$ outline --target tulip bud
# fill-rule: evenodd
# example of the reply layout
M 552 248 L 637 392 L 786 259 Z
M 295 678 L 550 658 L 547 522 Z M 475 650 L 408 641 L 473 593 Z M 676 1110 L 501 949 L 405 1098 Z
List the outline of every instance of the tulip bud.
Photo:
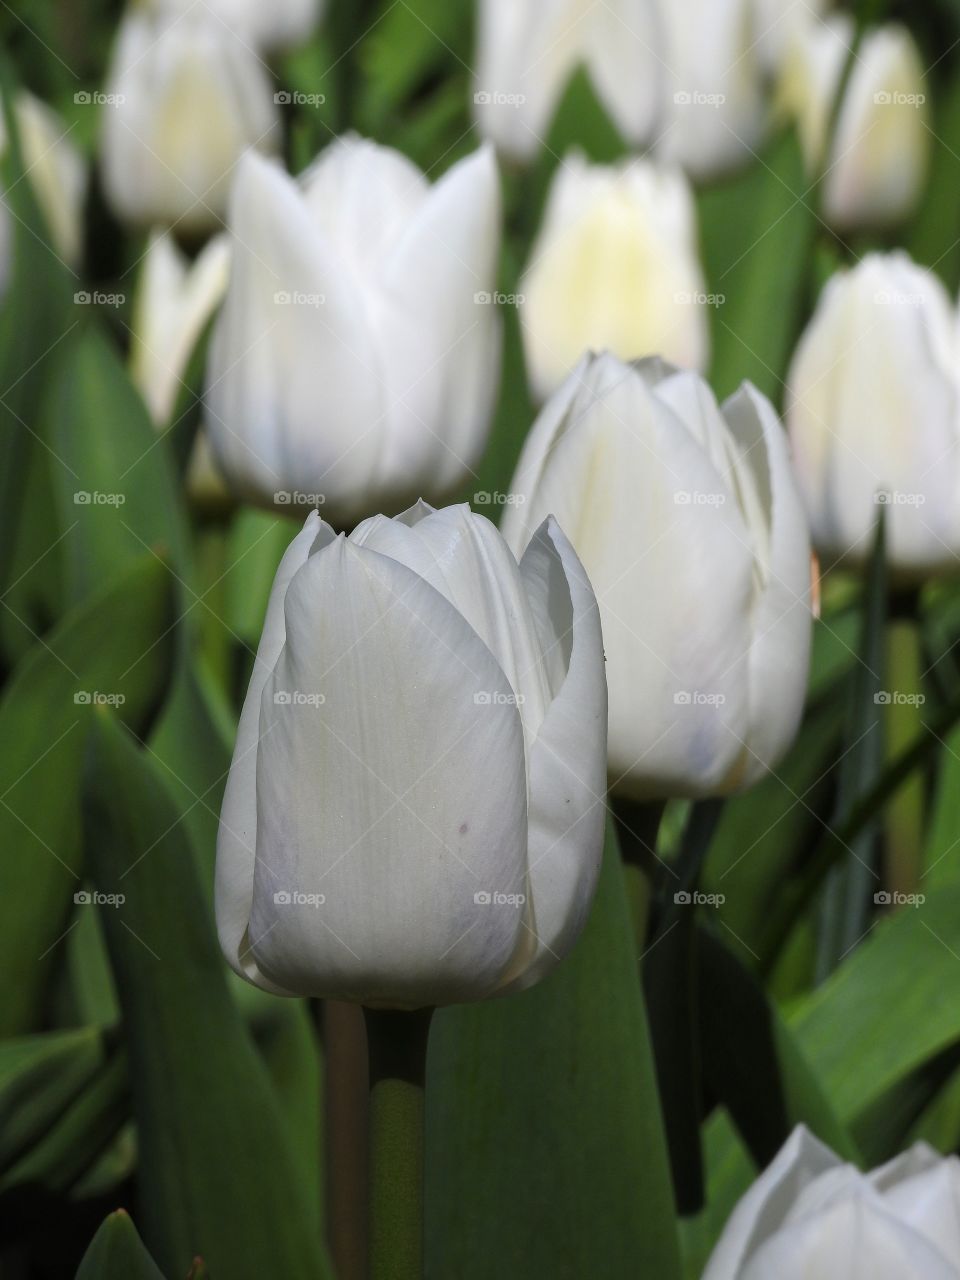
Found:
M 397 152 L 348 135 L 331 145 L 298 184 L 275 165 L 250 154 L 241 164 L 232 198 L 230 224 L 235 247 L 229 289 L 212 341 L 207 402 L 212 441 L 224 472 L 237 490 L 268 505 L 293 492 L 322 495 L 328 517 L 345 526 L 375 507 L 395 511 L 424 491 L 445 496 L 468 476 L 484 448 L 497 389 L 500 329 L 494 292 L 499 249 L 499 183 L 492 150 L 485 148 L 459 162 L 432 187 L 413 164 Z
M 923 1142 L 866 1175 L 841 1160 L 801 1125 L 736 1206 L 706 1267 L 702 1280 L 804 1280 L 808 1277 L 844 1276 L 844 1280 L 955 1280 L 960 1273 L 960 1244 L 956 1208 L 960 1194 L 960 1163 L 955 1156 L 944 1158 Z
M 279 114 L 265 67 L 243 40 L 200 6 L 175 19 L 136 9 L 124 17 L 113 53 L 103 114 L 102 159 L 105 191 L 117 215 L 131 222 L 176 224 L 185 233 L 196 234 L 217 226 L 225 209 L 232 171 L 241 154 L 248 148 L 271 152 L 279 145 Z
M 893 23 L 866 32 L 858 48 L 840 106 L 832 142 L 828 137 L 837 92 L 854 38 L 854 23 L 848 15 L 837 14 L 826 21 L 808 22 L 792 45 L 784 66 L 780 95 L 784 108 L 797 120 L 807 165 L 814 175 L 824 168 L 823 214 L 835 227 L 885 226 L 904 219 L 914 208 L 923 188 L 929 160 L 931 134 L 926 123 L 923 65 L 909 30 Z
M 814 541 L 827 567 L 840 560 L 856 567 L 869 559 L 880 505 L 886 506 L 886 552 L 892 572 L 906 580 L 956 570 L 960 545 L 960 384 L 957 319 L 947 291 L 932 273 L 913 264 L 903 252 L 868 256 L 848 272 L 838 273 L 828 283 L 795 353 L 788 376 L 787 419 L 799 481 L 811 522 Z
M 211 240 L 192 263 L 179 249 L 170 233 L 153 233 L 144 258 L 133 319 L 131 349 L 131 373 L 158 427 L 167 425 L 174 410 L 192 352 L 225 292 L 228 278 L 230 252 L 228 238 L 224 234 Z
M 393 520 L 374 516 L 345 539 L 312 512 L 279 567 L 243 712 L 224 798 L 217 852 L 216 911 L 221 946 L 231 967 L 254 984 L 274 992 L 346 999 L 373 1006 L 416 1007 L 479 999 L 536 983 L 570 949 L 584 923 L 598 874 L 604 819 L 606 693 L 599 619 L 593 592 L 571 547 L 553 520 L 543 523 L 518 566 L 493 524 L 463 506 L 436 511 L 422 503 Z
M 664 161 L 678 165 L 697 179 L 709 179 L 754 160 L 757 147 L 762 143 L 768 123 L 763 69 L 752 0 L 675 0 L 662 6 L 666 22 L 665 64 L 669 67 L 668 87 L 655 151 Z
M 696 375 L 649 360 L 630 367 L 608 354 L 588 357 L 544 408 L 527 441 L 515 474 L 503 527 L 508 543 L 519 552 L 548 511 L 567 529 L 594 585 L 601 613 L 610 688 L 609 772 L 611 789 L 631 799 L 728 793 L 752 783 L 777 764 L 794 736 L 803 707 L 811 635 L 809 540 L 780 425 L 769 402 L 747 382 L 719 408 L 707 384 Z
M 323 5 L 320 0 L 270 0 L 269 5 L 262 0 L 203 0 L 204 6 L 218 20 L 248 43 L 267 51 L 292 47 L 306 40 L 318 25 Z M 195 7 L 197 0 L 151 0 L 155 11 L 179 16 Z
M 577 67 L 585 68 L 599 100 L 629 144 L 646 142 L 656 125 L 663 72 L 659 56 L 661 19 L 655 0 L 612 0 L 601 5 L 578 0 L 480 0 L 474 103 L 474 115 L 480 131 L 505 154 L 524 161 L 541 149 L 558 103 Z
M 607 349 L 625 359 L 663 352 L 667 358 L 700 369 L 707 364 L 709 344 L 705 284 L 698 254 L 696 213 L 690 188 L 682 173 L 639 158 L 614 167 L 592 165 L 576 152 L 568 156 L 553 179 L 542 226 L 520 285 L 520 308 L 528 372 L 533 393 L 542 400 L 556 389 L 588 348 Z
M 71 268 L 78 264 L 82 253 L 84 205 L 87 191 L 87 169 L 82 155 L 70 136 L 70 131 L 58 115 L 42 101 L 27 92 L 18 94 L 14 103 L 14 113 L 23 157 L 24 175 L 31 185 L 50 232 L 53 247 Z M 0 112 L 0 155 L 5 154 L 8 143 L 4 118 Z M 6 269 L 0 266 L 0 276 L 6 277 Z

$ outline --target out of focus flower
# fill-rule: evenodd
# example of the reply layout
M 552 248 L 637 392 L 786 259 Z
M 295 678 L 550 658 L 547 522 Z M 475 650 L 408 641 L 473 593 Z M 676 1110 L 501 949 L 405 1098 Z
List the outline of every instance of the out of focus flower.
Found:
M 317 26 L 323 9 L 323 0 L 266 0 L 201 0 L 203 7 L 233 33 L 260 49 L 268 50 L 288 48 L 306 40 Z M 178 16 L 197 7 L 198 0 L 151 0 L 153 10 Z
M 167 424 L 174 410 L 192 352 L 225 292 L 229 273 L 230 249 L 226 234 L 213 238 L 192 263 L 181 251 L 169 232 L 159 232 L 152 235 L 142 267 L 132 325 L 131 372 L 157 425 Z
M 308 501 L 291 495 L 317 495 L 330 519 L 344 525 L 379 507 L 395 512 L 422 492 L 442 498 L 469 476 L 485 445 L 498 382 L 500 329 L 495 290 L 500 228 L 499 182 L 492 149 L 484 148 L 453 166 L 434 186 L 400 153 L 348 135 L 331 145 L 298 183 L 275 164 L 251 155 L 242 162 L 233 195 L 230 222 L 234 251 L 228 293 L 212 341 L 207 402 L 210 432 L 220 464 L 237 491 L 265 504 Z
M 854 37 L 854 21 L 847 15 L 838 13 L 828 20 L 807 22 L 793 44 L 784 65 L 780 94 L 784 109 L 797 119 L 805 157 L 812 174 L 824 169 L 823 206 L 825 217 L 838 228 L 889 225 L 909 215 L 921 194 L 927 170 L 932 135 L 926 125 L 923 65 L 909 30 L 895 23 L 867 30 L 858 48 L 840 106 L 832 142 L 828 136 L 835 100 Z
M 113 53 L 102 111 L 102 162 L 105 191 L 117 215 L 132 222 L 171 224 L 192 235 L 218 225 L 226 206 L 234 165 L 248 147 L 269 153 L 279 146 L 279 115 L 268 73 L 254 51 L 215 17 L 199 6 L 180 16 L 158 15 L 132 8 L 123 19 Z
M 870 556 L 879 504 L 886 504 L 886 547 L 892 571 L 908 579 L 957 569 L 960 552 L 960 340 L 956 310 L 939 279 L 900 252 L 866 257 L 857 266 L 830 279 L 798 347 L 788 376 L 787 419 L 799 479 L 816 544 L 828 565 L 841 560 L 856 566 Z
M 692 193 L 682 173 L 639 158 L 614 167 L 591 165 L 577 153 L 568 156 L 554 178 L 543 221 L 520 286 L 521 317 L 529 377 L 534 393 L 542 400 L 560 384 L 587 349 L 607 349 L 626 359 L 658 352 L 679 363 L 703 369 L 708 357 L 707 293 L 698 254 L 696 216 Z
M 599 870 L 604 814 L 606 692 L 600 624 L 594 594 L 572 549 L 554 520 L 543 523 L 518 566 L 493 524 L 462 506 L 436 511 L 422 503 L 393 520 L 374 516 L 344 539 L 312 512 L 278 568 L 224 797 L 217 853 L 216 908 L 221 946 L 230 965 L 251 982 L 274 993 L 336 997 L 375 1006 L 415 1007 L 478 999 L 534 984 L 569 951 L 585 920 Z
M 704 1272 L 703 1280 L 805 1280 L 809 1277 L 841 1277 L 845 1280 L 957 1280 L 960 1275 L 960 1231 L 957 1224 L 960 1201 L 960 1163 L 955 1156 L 944 1158 L 926 1144 L 918 1143 L 898 1157 L 864 1175 L 844 1161 L 799 1125 L 770 1165 L 748 1190 L 733 1212 Z
M 585 67 L 598 97 L 627 141 L 636 145 L 650 138 L 659 109 L 663 75 L 659 10 L 656 0 L 611 0 L 600 5 L 589 0 L 480 0 L 474 103 L 475 118 L 483 134 L 511 157 L 527 159 L 542 147 L 557 105 L 577 67 Z
M 755 40 L 764 71 L 771 76 L 778 72 L 795 38 L 822 15 L 829 7 L 831 0 L 753 0 Z
M 15 122 L 19 135 L 26 180 L 31 184 L 50 233 L 55 250 L 69 266 L 74 267 L 79 263 L 82 251 L 84 206 L 88 182 L 87 166 L 62 119 L 46 104 L 28 92 L 20 92 L 14 103 Z M 0 156 L 6 152 L 8 142 L 3 114 L 0 112 Z M 7 249 L 0 253 L 0 284 L 8 274 Z M 5 208 L 0 207 L 0 218 L 5 222 L 11 217 Z
M 527 441 L 512 483 L 502 529 L 510 545 L 519 553 L 548 512 L 566 528 L 594 586 L 601 611 L 610 690 L 609 764 L 611 788 L 632 799 L 727 793 L 751 784 L 777 764 L 795 735 L 804 702 L 811 630 L 809 536 L 789 462 L 785 435 L 769 402 L 748 383 L 719 407 L 704 379 L 651 360 L 631 366 L 606 355 L 587 358 L 544 408 Z

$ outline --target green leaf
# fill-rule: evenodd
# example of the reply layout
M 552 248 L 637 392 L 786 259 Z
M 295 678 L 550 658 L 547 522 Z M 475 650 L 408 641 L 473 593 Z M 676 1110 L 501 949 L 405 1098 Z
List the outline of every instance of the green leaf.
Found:
M 698 196 L 699 220 L 708 292 L 724 300 L 711 308 L 712 332 L 711 380 L 719 396 L 730 394 L 747 378 L 776 403 L 780 403 L 783 381 L 803 317 L 816 221 L 798 140 L 791 131 L 774 140 L 759 162 L 724 182 L 701 191 Z
M 138 1174 L 145 1238 L 164 1270 L 173 1275 L 185 1274 L 196 1254 L 206 1258 L 212 1273 L 238 1280 L 272 1275 L 313 1280 L 329 1275 L 319 1239 L 319 1206 L 309 1202 L 271 1085 L 228 991 L 224 966 L 209 919 L 188 837 L 158 769 L 105 711 L 98 716 L 88 762 L 85 834 L 88 851 L 101 892 L 124 894 L 122 905 L 104 912 L 104 927 L 122 1008 L 129 1053 L 140 1154 Z
M 907 240 L 906 247 L 915 261 L 936 271 L 952 293 L 960 284 L 960 243 L 956 234 L 960 225 L 960 185 L 957 181 L 960 150 L 960 78 L 951 74 L 933 99 L 934 119 L 931 124 L 931 169 L 926 191 L 915 222 Z M 953 0 L 955 12 L 960 14 L 960 4 Z
M 439 1010 L 435 1017 L 428 1060 L 426 1228 L 427 1274 L 487 1280 L 493 1268 L 500 1280 L 547 1276 L 557 1280 L 602 1273 L 605 1278 L 648 1276 L 669 1280 L 681 1274 L 669 1172 L 633 940 L 616 843 L 610 830 L 597 896 L 585 934 L 554 974 L 528 992 L 476 1005 Z
M 151 550 L 170 559 L 171 564 L 184 576 L 186 541 L 181 512 L 182 500 L 164 438 L 154 429 L 144 405 L 118 355 L 102 333 L 91 324 L 66 344 L 46 404 L 46 438 L 66 466 L 55 470 L 53 477 L 62 526 L 71 532 L 65 541 L 67 588 L 73 602 L 85 598 L 112 571 Z
M 128 1214 L 122 1208 L 109 1215 L 96 1233 L 77 1271 L 76 1280 L 163 1280 L 163 1276 L 144 1246 Z
M 0 845 L 4 852 L 4 899 L 0 907 L 0 960 L 7 988 L 0 1006 L 0 1034 L 13 1034 L 38 1027 L 43 1019 L 45 986 L 60 955 L 57 945 L 68 929 L 73 895 L 80 889 L 79 777 L 90 699 L 106 696 L 116 701 L 126 722 L 140 726 L 155 708 L 167 678 L 172 641 L 172 594 L 169 574 L 161 562 L 149 556 L 114 578 L 85 604 L 70 612 L 47 638 L 37 644 L 15 670 L 0 705 Z

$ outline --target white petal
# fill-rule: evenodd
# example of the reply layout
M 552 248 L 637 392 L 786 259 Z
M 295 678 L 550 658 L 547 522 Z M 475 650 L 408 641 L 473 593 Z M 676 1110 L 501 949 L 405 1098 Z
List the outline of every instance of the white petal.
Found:
M 960 1163 L 955 1156 L 944 1158 L 924 1144 L 918 1144 L 907 1152 L 869 1176 L 871 1181 L 883 1194 L 884 1203 L 891 1213 L 923 1235 L 950 1261 L 960 1274 Z
M 664 35 L 657 5 L 647 0 L 607 0 L 591 8 L 583 31 L 585 58 L 597 95 L 628 142 L 638 144 L 648 140 L 656 123 L 665 86 L 665 69 L 661 56 Z
M 266 989 L 289 995 L 261 974 L 245 941 L 253 894 L 257 823 L 256 781 L 261 693 L 278 659 L 285 641 L 284 601 L 292 576 L 305 564 L 314 544 L 332 540 L 334 534 L 314 511 L 306 519 L 303 529 L 291 542 L 280 563 L 270 595 L 263 630 L 240 719 L 232 762 L 224 793 L 217 846 L 215 901 L 220 945 L 229 964 L 239 975 Z
M 498 984 L 520 941 L 522 917 L 516 906 L 483 901 L 484 892 L 522 893 L 526 870 L 526 793 L 521 722 L 510 688 L 493 656 L 447 601 L 405 565 L 342 538 L 310 558 L 292 581 L 285 600 L 287 644 L 261 699 L 257 857 L 250 937 L 259 968 L 288 990 L 379 1004 L 415 1007 L 484 997 Z M 274 900 L 284 892 L 324 895 L 319 906 Z M 480 691 L 491 692 L 489 703 L 474 701 Z

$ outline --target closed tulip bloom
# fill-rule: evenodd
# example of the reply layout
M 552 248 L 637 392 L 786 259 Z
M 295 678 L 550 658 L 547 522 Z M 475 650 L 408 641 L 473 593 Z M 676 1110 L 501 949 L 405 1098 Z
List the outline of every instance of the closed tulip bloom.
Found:
M 960 547 L 960 378 L 957 316 L 953 304 L 939 279 L 900 252 L 868 256 L 852 269 L 834 276 L 827 284 L 795 354 L 788 374 L 787 419 L 799 481 L 809 515 L 814 541 L 827 565 L 840 561 L 855 567 L 869 559 L 880 503 L 886 507 L 886 552 L 891 569 L 900 578 L 917 580 L 931 574 L 956 571 Z
M 173 224 L 183 233 L 198 234 L 218 225 L 225 210 L 234 165 L 247 148 L 273 152 L 280 142 L 279 115 L 267 71 L 251 47 L 201 6 L 175 18 L 133 8 L 122 21 L 108 76 L 108 93 L 116 100 L 103 106 L 102 162 L 105 193 L 118 216 L 131 222 Z
M 797 119 L 808 168 L 813 174 L 824 168 L 823 207 L 826 218 L 838 228 L 892 225 L 910 214 L 921 194 L 927 173 L 932 135 L 927 127 L 923 67 L 918 50 L 907 28 L 892 23 L 867 31 L 858 47 L 840 107 L 832 141 L 827 137 L 835 101 L 855 34 L 851 17 L 838 14 L 825 21 L 810 21 L 795 40 L 785 63 L 780 94 L 785 109 Z
M 944 1158 L 923 1142 L 865 1175 L 843 1161 L 802 1127 L 798 1126 L 774 1160 L 739 1202 L 725 1228 L 705 1270 L 702 1280 L 806 1280 L 810 1277 L 842 1277 L 846 1280 L 957 1280 L 960 1275 L 960 1233 L 957 1210 L 960 1205 L 960 1163 L 955 1156 Z
M 269 4 L 259 0 L 203 0 L 204 7 L 231 30 L 258 48 L 268 51 L 289 48 L 307 39 L 315 29 L 321 16 L 323 7 L 321 0 L 272 0 Z M 195 8 L 196 0 L 151 0 L 152 6 L 156 11 L 178 15 Z
M 663 65 L 659 54 L 662 28 L 657 0 L 613 0 L 599 5 L 587 0 L 480 0 L 474 100 L 474 115 L 481 132 L 505 154 L 524 161 L 543 147 L 555 110 L 576 69 L 585 68 L 597 96 L 628 143 L 644 143 L 653 132 L 659 110 Z
M 212 239 L 192 262 L 181 251 L 170 233 L 164 232 L 152 235 L 143 261 L 133 317 L 131 349 L 131 373 L 146 402 L 156 425 L 161 426 L 170 421 L 194 349 L 226 290 L 229 271 L 230 247 L 225 234 Z
M 631 366 L 604 354 L 587 358 L 544 408 L 529 437 L 515 473 L 503 528 L 509 544 L 520 553 L 546 513 L 553 513 L 568 533 L 594 585 L 602 617 L 610 692 L 609 770 L 612 790 L 630 799 L 725 794 L 753 783 L 777 764 L 794 737 L 804 700 L 811 634 L 809 537 L 789 464 L 785 435 L 769 402 L 748 383 L 719 407 L 704 380 L 653 360 Z
M 561 384 L 587 349 L 607 349 L 625 359 L 659 353 L 680 364 L 703 369 L 708 361 L 709 345 L 704 277 L 699 258 L 695 205 L 684 174 L 640 158 L 615 166 L 592 165 L 576 152 L 568 156 L 553 180 L 542 225 L 519 288 L 523 336 L 529 378 L 534 395 L 543 400 Z
M 207 403 L 212 440 L 225 474 L 239 493 L 268 505 L 284 490 L 322 495 L 327 517 L 344 526 L 374 509 L 399 511 L 419 494 L 445 498 L 470 474 L 485 445 L 499 380 L 500 329 L 493 297 L 499 253 L 499 181 L 492 150 L 484 148 L 456 164 L 432 187 L 417 167 L 397 152 L 348 135 L 328 148 L 298 183 L 276 165 L 251 155 L 242 162 L 232 199 L 230 223 L 234 247 L 229 291 L 212 340 Z
M 421 503 L 394 519 L 374 516 L 344 538 L 312 512 L 279 567 L 242 716 L 222 810 L 217 856 L 216 905 L 220 942 L 230 966 L 254 984 L 278 994 L 335 997 L 374 1006 L 416 1007 L 475 1000 L 532 985 L 568 952 L 584 923 L 597 878 L 604 820 L 606 697 L 599 618 L 591 587 L 566 538 L 552 519 L 542 524 L 518 566 L 493 524 L 462 506 L 438 511 Z

